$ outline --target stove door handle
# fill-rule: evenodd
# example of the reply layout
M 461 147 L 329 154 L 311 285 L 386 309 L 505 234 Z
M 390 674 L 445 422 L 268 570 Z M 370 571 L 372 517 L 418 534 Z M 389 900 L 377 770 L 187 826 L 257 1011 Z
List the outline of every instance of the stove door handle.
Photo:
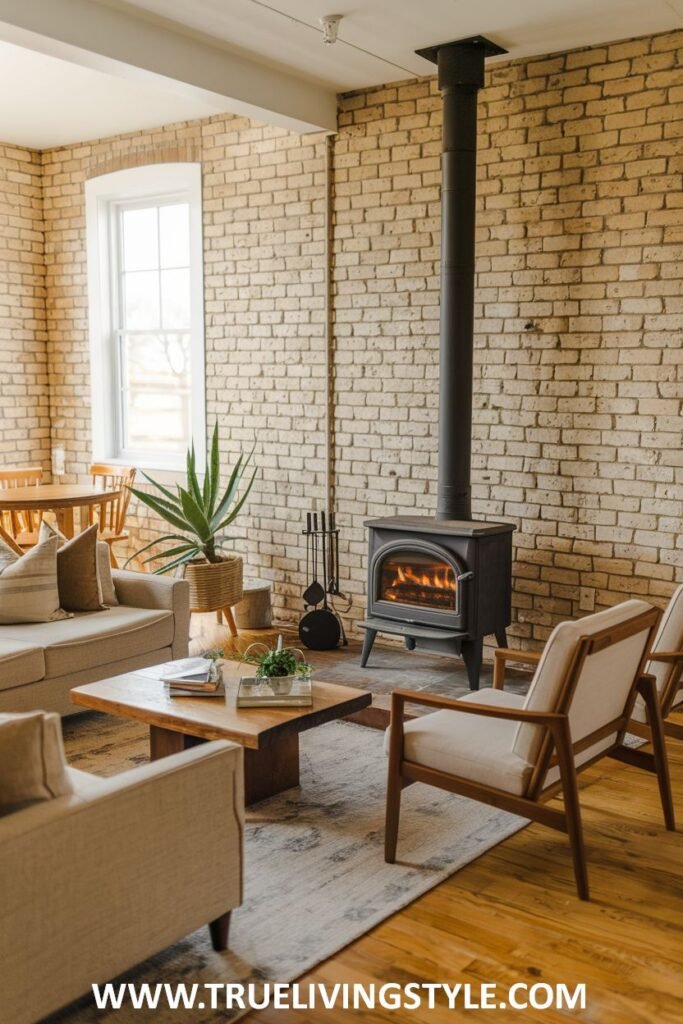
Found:
M 466 581 L 473 579 L 474 575 L 473 571 L 469 571 L 456 576 L 456 582 L 459 584 Z

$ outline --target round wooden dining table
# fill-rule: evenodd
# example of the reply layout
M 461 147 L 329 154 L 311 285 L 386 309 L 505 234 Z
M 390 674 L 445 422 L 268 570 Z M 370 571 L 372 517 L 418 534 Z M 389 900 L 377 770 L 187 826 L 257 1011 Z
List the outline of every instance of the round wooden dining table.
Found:
M 79 526 L 81 530 L 89 523 L 89 508 L 117 500 L 120 495 L 120 489 L 101 489 L 91 483 L 82 485 L 74 484 L 42 484 L 0 489 L 0 513 L 9 512 L 51 511 L 55 514 L 57 525 L 63 535 L 70 538 L 74 536 L 75 528 L 74 509 L 81 509 Z

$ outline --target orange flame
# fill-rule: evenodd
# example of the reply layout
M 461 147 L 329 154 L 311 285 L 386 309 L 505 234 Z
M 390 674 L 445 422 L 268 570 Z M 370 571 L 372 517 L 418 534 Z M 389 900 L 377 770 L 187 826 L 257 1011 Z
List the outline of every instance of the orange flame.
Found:
M 383 595 L 386 599 L 394 601 L 402 601 L 402 588 L 426 588 L 428 592 L 441 591 L 452 593 L 456 590 L 452 570 L 445 566 L 441 569 L 434 569 L 430 571 L 417 571 L 410 566 L 397 566 L 395 570 L 395 577 L 385 589 Z

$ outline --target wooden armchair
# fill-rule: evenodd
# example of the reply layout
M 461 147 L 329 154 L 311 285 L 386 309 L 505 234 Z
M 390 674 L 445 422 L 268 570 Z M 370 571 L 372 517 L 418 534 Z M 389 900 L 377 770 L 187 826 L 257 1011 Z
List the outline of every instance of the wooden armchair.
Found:
M 664 612 L 645 666 L 645 672 L 655 678 L 665 734 L 678 739 L 683 739 L 683 726 L 668 720 L 670 714 L 680 700 L 680 690 L 683 679 L 683 583 L 673 594 Z M 493 689 L 503 689 L 506 664 L 511 663 L 537 666 L 543 652 L 525 652 L 500 647 L 494 653 Z M 628 731 L 647 739 L 651 738 L 647 719 L 646 706 L 640 695 L 635 703 Z
M 1 514 L 1 524 L 3 528 L 23 550 L 37 544 L 42 514 L 41 510 L 24 510 L 20 512 L 6 512 Z M 19 468 L 8 468 L 0 470 L 0 489 L 36 486 L 42 483 L 43 477 L 43 469 L 39 466 Z
M 104 501 L 99 506 L 91 506 L 89 510 L 89 526 L 97 521 L 99 538 L 107 543 L 109 547 L 111 565 L 115 568 L 119 568 L 113 544 L 127 540 L 129 536 L 125 529 L 126 516 L 131 497 L 131 489 L 136 475 L 136 469 L 132 467 L 104 464 L 92 464 L 90 470 L 93 484 L 101 484 L 103 490 L 115 490 L 120 492 L 117 498 Z
M 491 689 L 475 692 L 457 700 L 417 692 L 397 690 L 392 696 L 391 726 L 385 743 L 389 758 L 385 846 L 385 860 L 395 862 L 402 788 L 415 782 L 423 782 L 504 809 L 567 833 L 570 843 L 579 898 L 590 898 L 576 774 L 607 755 L 657 774 L 666 828 L 674 831 L 674 815 L 667 759 L 655 678 L 642 673 L 661 612 L 644 602 L 633 600 L 580 620 L 561 623 L 550 635 L 527 697 Z M 638 694 L 645 703 L 652 732 L 653 754 L 627 748 L 622 743 Z M 409 701 L 440 710 L 404 723 L 404 706 Z M 562 792 L 564 809 L 547 807 L 546 800 Z

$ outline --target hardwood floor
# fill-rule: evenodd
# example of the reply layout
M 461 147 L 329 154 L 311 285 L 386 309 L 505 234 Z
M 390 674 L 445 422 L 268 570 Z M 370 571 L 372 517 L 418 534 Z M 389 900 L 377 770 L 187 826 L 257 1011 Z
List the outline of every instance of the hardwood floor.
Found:
M 493 849 L 301 979 L 305 983 L 416 981 L 511 984 L 543 982 L 587 985 L 586 1010 L 482 1010 L 482 1020 L 548 1022 L 579 1021 L 594 1024 L 681 1024 L 683 1013 L 683 741 L 668 740 L 679 832 L 665 832 L 655 777 L 614 761 L 603 761 L 581 776 L 581 800 L 589 863 L 592 900 L 586 904 L 576 899 L 567 837 L 534 824 Z M 430 689 L 430 679 L 444 685 L 443 659 L 411 664 L 408 656 L 386 649 L 378 654 L 376 674 L 361 680 L 355 666 L 348 682 L 382 692 L 397 670 L 420 676 L 410 684 Z M 351 1015 L 355 1021 L 453 1021 L 454 1015 L 444 1004 L 430 1011 L 358 1010 Z M 285 1017 L 294 1024 L 349 1023 L 349 1010 L 286 1010 Z M 252 1024 L 280 1024 L 282 1011 L 267 1010 L 248 1016 Z M 344 654 L 332 652 L 321 658 L 341 670 L 351 664 Z M 683 724 L 683 713 L 673 717 Z
M 496 1021 L 583 1021 L 595 1024 L 681 1024 L 683 1009 L 683 835 L 664 832 L 655 778 L 615 762 L 585 772 L 581 795 L 589 859 L 592 901 L 584 904 L 575 895 L 567 838 L 534 824 L 487 853 L 302 979 L 304 983 L 412 981 L 526 983 L 542 982 L 587 985 L 586 1011 L 532 1010 L 493 1010 L 481 1015 Z M 445 1006 L 421 1012 L 357 1011 L 352 1018 L 365 1021 L 454 1019 Z M 670 754 L 679 818 L 683 819 L 683 743 L 670 742 Z M 288 1011 L 286 1019 L 301 1023 L 349 1021 L 348 1012 Z M 270 1010 L 250 1015 L 251 1024 L 274 1024 L 283 1018 Z

